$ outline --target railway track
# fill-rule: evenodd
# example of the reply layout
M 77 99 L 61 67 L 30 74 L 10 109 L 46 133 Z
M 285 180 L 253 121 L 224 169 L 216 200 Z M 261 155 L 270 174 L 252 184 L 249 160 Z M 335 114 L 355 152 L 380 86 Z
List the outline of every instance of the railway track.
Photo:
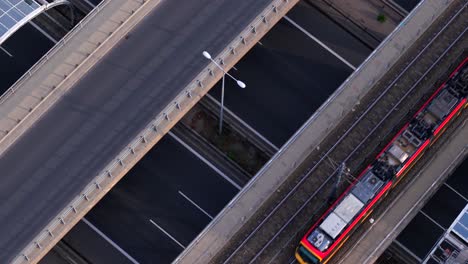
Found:
M 440 65 L 448 65 L 447 55 L 454 56 L 466 47 L 466 33 L 468 25 L 466 1 L 458 1 L 448 14 L 444 14 L 417 42 L 409 51 L 404 64 L 401 68 L 394 68 L 389 71 L 391 76 L 381 80 L 373 91 L 363 99 L 352 116 L 346 118 L 344 126 L 326 139 L 322 146 L 330 146 L 321 153 L 317 150 L 308 161 L 315 160 L 293 180 L 287 182 L 274 196 L 276 202 L 268 205 L 253 217 L 248 224 L 219 255 L 213 259 L 213 263 L 293 263 L 292 250 L 305 230 L 328 206 L 329 193 L 334 189 L 338 164 L 344 162 L 351 172 L 358 172 L 369 155 L 381 149 L 387 138 L 391 137 L 413 110 L 422 103 L 421 99 L 436 88 L 433 85 L 441 74 Z M 342 189 L 348 184 L 340 184 Z

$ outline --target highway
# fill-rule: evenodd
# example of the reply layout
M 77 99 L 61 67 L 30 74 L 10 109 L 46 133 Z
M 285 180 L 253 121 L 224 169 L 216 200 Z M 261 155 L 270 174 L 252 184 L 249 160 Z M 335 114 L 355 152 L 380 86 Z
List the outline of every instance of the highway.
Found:
M 230 181 L 225 174 L 212 164 L 205 160 L 193 149 L 189 147 L 177 137 L 171 133 L 163 138 L 128 174 L 125 178 L 116 185 L 87 215 L 84 220 L 79 222 L 62 240 L 73 248 L 78 254 L 91 263 L 170 263 L 183 249 L 233 197 L 238 191 L 240 187 Z
M 446 69 L 460 56 L 465 46 L 463 38 L 466 27 L 463 18 L 463 5 L 458 1 L 437 22 L 433 24 L 419 41 L 405 53 L 395 66 L 390 69 L 385 77 L 361 101 L 354 114 L 347 116 L 339 125 L 320 145 L 320 150 L 312 153 L 264 204 L 217 255 L 209 263 L 284 263 L 291 261 L 294 249 L 301 236 L 306 232 L 306 228 L 316 221 L 325 210 L 334 188 L 339 164 L 344 161 L 352 173 L 342 180 L 339 193 L 353 180 L 367 163 L 365 156 L 374 157 L 404 124 L 409 115 L 417 110 L 425 100 L 419 100 L 435 91 L 438 78 L 445 80 Z M 426 76 L 433 76 L 430 81 Z
M 407 11 L 409 12 L 421 1 L 419 0 L 395 0 L 395 2 Z
M 464 171 L 467 167 L 465 162 L 455 170 L 456 166 L 462 162 L 467 153 L 466 148 L 468 128 L 465 123 L 468 116 L 466 111 L 449 126 L 444 134 L 424 155 L 399 184 L 373 212 L 370 217 L 375 220 L 371 223 L 366 220 L 330 262 L 339 264 L 352 263 L 422 263 L 425 257 L 463 209 L 468 201 L 464 191 L 467 181 Z
M 86 259 L 93 263 L 120 263 L 134 258 L 136 262 L 145 263 L 156 260 L 160 263 L 170 263 L 183 248 L 160 231 L 155 231 L 155 226 L 147 219 L 152 219 L 151 214 L 161 217 L 161 212 L 180 207 L 182 198 L 187 197 L 213 216 L 237 193 L 237 188 L 218 181 L 221 175 L 201 164 L 199 160 L 171 136 L 167 136 L 154 147 L 136 166 L 86 217 L 88 224 L 82 221 L 62 239 Z M 346 76 L 352 70 L 345 67 L 343 62 L 284 19 L 256 47 L 261 51 L 253 50 L 237 64 L 235 74 L 246 71 L 246 67 L 239 68 L 240 64 L 247 66 L 255 72 L 262 68 L 265 73 L 258 75 L 251 74 L 252 79 L 258 83 L 265 75 L 276 77 L 280 72 L 282 65 L 293 65 L 283 77 L 287 81 L 304 88 L 310 100 L 301 100 L 302 93 L 298 93 L 298 89 L 289 89 L 290 84 L 270 86 L 274 91 L 269 99 L 275 103 L 284 102 L 315 107 L 319 105 L 336 89 L 338 80 L 331 82 L 324 81 L 324 85 L 308 89 L 310 80 L 287 74 L 295 70 L 304 76 L 316 69 L 322 73 L 328 73 L 323 79 L 346 72 Z M 302 22 L 307 26 L 307 15 L 312 15 L 323 27 L 328 26 L 336 30 L 335 39 L 330 39 L 323 30 L 311 29 L 314 34 L 320 35 L 320 39 L 349 58 L 358 57 L 362 60 L 370 50 L 364 47 L 347 32 L 342 31 L 325 16 L 301 2 L 300 9 L 294 8 L 297 12 L 301 12 Z M 170 215 L 162 215 L 163 229 L 185 246 L 208 224 L 210 219 L 200 215 L 201 210 L 194 210 L 194 205 L 179 209 Z M 268 90 L 267 86 L 248 86 L 254 90 L 253 97 Z M 328 72 L 320 69 L 322 64 L 336 64 L 336 70 Z M 181 184 L 192 190 L 186 193 L 174 187 Z M 306 119 L 315 109 L 304 111 L 301 117 Z M 315 89 L 323 91 L 324 98 L 315 96 Z M 294 40 L 289 51 L 285 37 Z M 255 112 L 259 104 L 249 104 L 249 109 Z M 338 38 L 349 40 L 346 44 L 338 45 Z M 274 47 L 266 52 L 261 52 L 267 44 Z M 189 169 L 176 167 L 179 163 L 187 165 Z M 281 119 L 282 116 L 271 115 L 270 119 Z M 298 63 L 297 57 L 304 58 L 303 64 Z M 264 63 L 273 57 L 274 64 Z M 51 258 L 52 253 L 46 256 L 44 262 Z M 287 114 L 283 109 L 278 109 L 279 113 Z M 193 228 L 180 228 L 188 224 Z M 184 223 L 179 223 L 180 218 L 185 219 Z M 304 74 L 300 69 L 309 69 Z M 290 12 L 287 16 L 292 16 L 296 12 Z M 191 175 L 196 175 L 196 183 Z M 256 125 L 259 119 L 253 119 Z M 211 197 L 218 197 L 218 199 L 207 199 Z M 121 232 L 128 229 L 133 232 Z M 232 176 L 227 170 L 227 177 Z M 110 245 L 115 242 L 116 248 Z M 135 176 L 142 180 L 134 180 Z M 149 189 L 148 184 L 155 187 Z M 98 231 L 93 231 L 91 225 Z M 97 252 L 107 252 L 102 255 Z M 216 164 L 220 170 L 224 169 Z M 149 165 L 153 169 L 146 169 Z
M 71 249 L 76 255 L 80 256 L 81 259 L 90 263 L 108 263 L 131 264 L 132 262 L 114 246 L 105 234 L 98 233 L 91 224 L 86 221 L 82 220 L 62 239 L 60 243 L 63 243 Z M 66 253 L 66 257 L 59 254 L 60 250 L 57 245 L 38 263 L 45 264 L 67 264 L 69 263 L 68 259 L 71 255 Z
M 287 15 L 289 20 L 283 19 L 240 61 L 230 73 L 246 83 L 248 87 L 240 90 L 233 81 L 227 80 L 226 85 L 225 106 L 277 148 L 281 147 L 294 133 L 339 86 L 369 54 L 372 50 L 331 20 L 305 2 L 299 2 Z M 209 93 L 219 101 L 222 84 L 218 83 Z M 284 109 L 283 102 L 287 102 L 289 112 Z M 315 36 L 317 40 L 311 39 Z
M 239 189 L 224 178 L 221 172 L 216 171 L 213 166 L 196 157 L 192 151 L 188 149 L 171 135 L 166 135 L 126 176 L 85 217 L 131 256 L 141 263 L 170 263 L 195 237 L 228 202 L 232 199 Z
M 0 169 L 2 173 L 0 184 L 1 203 L 0 211 L 0 262 L 8 262 L 98 173 L 177 93 L 208 63 L 200 54 L 205 48 L 215 55 L 223 48 L 266 6 L 267 0 L 209 1 L 172 0 L 163 2 L 116 47 L 82 79 L 73 88 L 9 149 L 0 158 Z
M 466 177 L 468 170 L 468 160 L 465 160 L 432 197 L 400 234 L 393 243 L 397 244 L 410 254 L 417 257 L 421 262 L 427 256 L 440 237 L 451 225 L 460 212 L 465 207 L 468 202 L 468 192 L 466 188 L 468 181 Z

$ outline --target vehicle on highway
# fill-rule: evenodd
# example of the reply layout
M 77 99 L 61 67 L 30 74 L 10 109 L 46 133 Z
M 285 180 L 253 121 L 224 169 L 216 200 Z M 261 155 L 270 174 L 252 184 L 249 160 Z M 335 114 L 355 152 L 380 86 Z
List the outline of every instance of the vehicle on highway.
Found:
M 426 149 L 436 141 L 445 130 L 448 124 L 468 106 L 467 100 L 468 92 L 468 56 L 463 61 L 450 75 L 448 80 L 440 86 L 416 113 L 412 118 L 396 135 L 376 157 L 374 161 L 363 170 L 355 180 L 326 211 L 302 238 L 295 252 L 296 259 L 301 263 L 327 263 L 357 227 L 361 223 L 369 216 L 377 202 L 387 195 L 390 189 L 396 186 L 403 177 L 421 156 Z

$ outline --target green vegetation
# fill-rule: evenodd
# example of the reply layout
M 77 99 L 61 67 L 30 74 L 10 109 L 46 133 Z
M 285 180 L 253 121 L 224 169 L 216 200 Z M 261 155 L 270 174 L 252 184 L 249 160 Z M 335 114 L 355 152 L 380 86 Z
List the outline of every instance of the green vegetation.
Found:
M 385 15 L 381 13 L 379 15 L 378 13 L 377 20 L 378 21 L 382 23 L 384 23 L 386 20 L 387 19 Z

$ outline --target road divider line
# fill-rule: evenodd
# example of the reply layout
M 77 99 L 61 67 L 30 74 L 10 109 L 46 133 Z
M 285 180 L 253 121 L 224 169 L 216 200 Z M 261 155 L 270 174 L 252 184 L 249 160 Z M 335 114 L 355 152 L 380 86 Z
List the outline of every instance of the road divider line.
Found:
M 468 198 L 463 195 L 460 193 L 446 182 L 443 184 L 450 189 L 463 199 L 467 202 L 468 202 Z
M 185 249 L 186 247 L 171 235 L 165 230 L 157 224 L 151 219 L 148 220 L 161 231 L 165 234 L 170 238 L 182 248 Z
M 256 135 L 256 136 L 269 145 L 277 152 L 280 149 L 256 130 L 249 125 L 234 113 L 227 107 L 225 105 L 224 110 L 226 112 L 240 123 L 249 130 Z M 211 95 L 207 93 L 205 96 L 211 100 L 217 105 L 220 107 L 220 102 L 212 96 Z
M 1 50 L 6 53 L 9 57 L 13 57 L 13 55 L 0 45 L 0 50 Z
M 181 191 L 179 189 L 178 193 L 187 200 L 193 205 L 197 208 L 212 220 L 214 217 L 209 214 L 209 213 L 196 203 L 187 196 Z
M 35 23 L 32 21 L 30 21 L 29 24 L 31 25 L 37 30 L 41 33 L 48 39 L 55 44 L 58 42 L 58 41 L 49 34 L 39 26 Z M 45 12 L 44 14 L 46 14 Z
M 112 240 L 101 231 L 95 226 L 85 218 L 82 218 L 82 221 L 86 224 L 104 239 L 122 254 L 130 260 L 131 262 L 135 264 L 139 264 L 139 262 L 137 261 L 124 250 Z
M 421 209 L 419 212 L 432 222 L 445 232 L 446 230 L 446 228 L 445 228 L 435 220 L 427 214 Z
M 354 71 L 358 67 L 356 67 L 349 62 L 333 50 L 326 45 L 313 35 L 302 27 L 287 16 L 284 16 L 285 21 L 286 20 L 298 29 L 307 36 L 316 42 L 322 47 L 332 54 L 349 67 Z
M 408 248 L 397 240 L 395 240 L 394 243 L 398 245 L 401 248 L 407 253 L 413 257 L 414 258 L 421 263 L 422 263 L 422 259 L 416 255 Z
M 196 156 L 211 168 L 227 181 L 233 185 L 233 186 L 239 190 L 243 188 L 235 182 L 229 177 L 210 162 L 183 141 L 173 133 L 170 131 L 167 133 L 172 137 Z

